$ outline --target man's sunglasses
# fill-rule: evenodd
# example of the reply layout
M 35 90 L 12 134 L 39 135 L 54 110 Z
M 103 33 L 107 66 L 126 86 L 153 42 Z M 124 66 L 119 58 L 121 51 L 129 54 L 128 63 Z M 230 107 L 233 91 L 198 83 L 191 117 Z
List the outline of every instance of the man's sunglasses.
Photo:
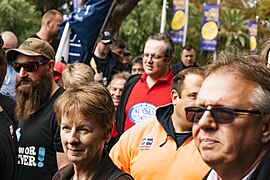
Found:
M 201 108 L 203 107 L 198 107 L 192 106 L 194 107 L 186 107 L 185 109 L 186 115 L 186 119 L 191 122 L 194 123 L 198 123 L 199 121 L 202 117 L 205 111 L 209 111 L 211 116 L 216 123 L 225 124 L 232 123 L 234 120 L 236 115 L 237 115 L 241 113 L 245 113 L 261 115 L 261 112 L 257 110 L 251 110 L 239 109 L 231 108 L 220 106 L 212 107 L 211 109 Z
M 13 62 L 12 65 L 13 69 L 18 73 L 19 73 L 22 67 L 23 67 L 25 71 L 29 72 L 33 72 L 37 70 L 39 67 L 40 66 L 47 63 L 48 62 L 50 61 L 48 60 L 39 60 L 41 61 L 31 62 L 23 63 Z

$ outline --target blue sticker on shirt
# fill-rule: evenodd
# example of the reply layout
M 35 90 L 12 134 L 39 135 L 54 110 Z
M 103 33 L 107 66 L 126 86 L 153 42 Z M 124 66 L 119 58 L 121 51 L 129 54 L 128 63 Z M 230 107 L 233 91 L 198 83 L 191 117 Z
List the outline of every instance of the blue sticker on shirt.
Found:
M 21 129 L 22 128 L 18 128 L 16 131 L 17 141 L 19 142 L 21 135 L 21 131 L 20 133 Z
M 156 111 L 157 107 L 152 104 L 145 102 L 141 103 L 139 103 L 132 106 L 129 111 L 128 114 L 129 117 L 132 122 L 136 124 L 144 120 L 152 118 L 156 116 Z
M 144 139 L 143 137 L 140 144 L 140 148 L 138 149 L 143 150 L 150 150 L 153 144 L 154 140 L 152 137 L 147 137 L 149 138 L 144 137 Z

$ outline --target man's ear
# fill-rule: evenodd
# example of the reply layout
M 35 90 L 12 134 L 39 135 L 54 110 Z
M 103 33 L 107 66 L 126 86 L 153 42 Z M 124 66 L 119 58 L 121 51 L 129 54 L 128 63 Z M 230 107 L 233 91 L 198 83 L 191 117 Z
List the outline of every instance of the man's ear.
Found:
M 54 60 L 49 60 L 48 65 L 48 67 L 49 71 L 53 71 L 54 69 L 54 62 L 55 64 Z
M 46 27 L 50 27 L 51 20 L 47 20 L 45 23 Z
M 265 144 L 269 142 L 270 140 L 270 116 L 268 113 L 263 120 L 264 120 L 263 124 L 262 135 L 262 143 Z
M 171 66 L 174 58 L 174 56 L 170 56 L 167 60 L 167 63 L 170 67 Z
M 178 93 L 174 88 L 171 92 L 171 96 L 172 104 L 175 105 L 176 105 L 177 99 L 177 98 L 181 98 Z
M 110 141 L 112 134 L 112 129 L 111 129 L 106 132 L 105 133 L 104 137 L 106 144 Z

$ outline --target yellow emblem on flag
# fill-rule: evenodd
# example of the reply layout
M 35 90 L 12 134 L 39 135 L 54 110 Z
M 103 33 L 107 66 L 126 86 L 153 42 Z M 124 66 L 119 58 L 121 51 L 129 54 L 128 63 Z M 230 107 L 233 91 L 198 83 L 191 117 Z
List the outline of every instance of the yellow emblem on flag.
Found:
M 171 24 L 171 28 L 176 31 L 179 30 L 184 26 L 185 22 L 185 15 L 183 11 L 179 10 L 174 14 L 174 16 Z
M 255 50 L 257 45 L 256 39 L 255 36 L 250 36 L 250 48 L 251 50 Z
M 205 23 L 202 28 L 202 37 L 206 40 L 211 40 L 215 38 L 216 38 L 216 37 L 218 33 L 218 28 L 216 23 L 212 21 L 208 21 L 210 22 Z

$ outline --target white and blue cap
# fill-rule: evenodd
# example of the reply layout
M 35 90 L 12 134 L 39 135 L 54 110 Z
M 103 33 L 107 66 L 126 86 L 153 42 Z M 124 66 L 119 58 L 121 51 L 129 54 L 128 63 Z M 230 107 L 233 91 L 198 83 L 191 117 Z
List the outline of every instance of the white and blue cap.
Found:
M 105 44 L 109 44 L 113 43 L 113 39 L 109 31 L 103 31 L 102 33 L 101 42 Z

